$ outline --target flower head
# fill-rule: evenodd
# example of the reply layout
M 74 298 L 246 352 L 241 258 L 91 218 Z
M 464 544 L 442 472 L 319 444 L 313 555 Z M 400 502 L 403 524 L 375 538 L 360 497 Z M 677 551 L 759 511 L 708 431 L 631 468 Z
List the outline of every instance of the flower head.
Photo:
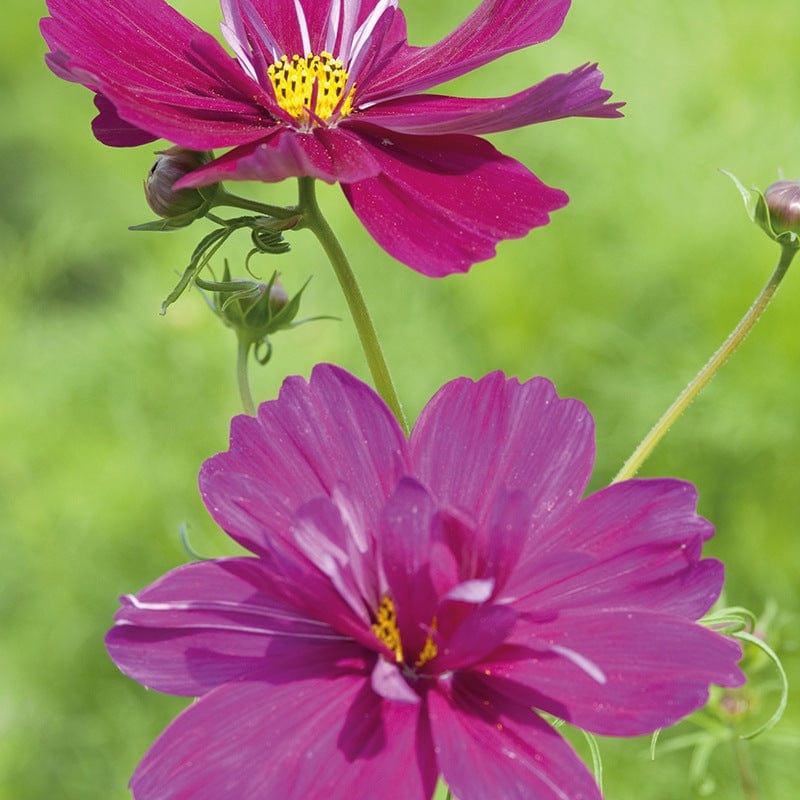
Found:
M 800 180 L 780 180 L 768 186 L 764 193 L 766 204 L 769 210 L 773 229 L 779 234 L 788 232 L 800 237 Z
M 535 800 L 599 800 L 599 790 L 584 764 L 539 712 L 547 712 L 594 733 L 638 736 L 670 724 L 706 703 L 710 683 L 733 687 L 743 682 L 738 644 L 696 623 L 721 593 L 723 565 L 700 554 L 713 528 L 695 512 L 695 489 L 677 480 L 631 480 L 582 498 L 594 457 L 592 419 L 580 401 L 560 399 L 544 378 L 520 384 L 495 372 L 476 383 L 461 378 L 446 385 L 425 407 L 408 441 L 375 392 L 336 366 L 316 367 L 309 382 L 288 378 L 278 399 L 261 405 L 257 418 L 240 416 L 232 422 L 230 449 L 206 462 L 199 477 L 203 497 L 214 519 L 253 556 L 200 562 L 178 568 L 122 603 L 106 643 L 121 670 L 150 688 L 200 698 L 172 723 L 147 753 L 131 781 L 136 800 L 192 798 L 363 798 L 378 793 L 389 800 L 429 799 L 441 774 L 460 800 L 495 797 Z
M 549 213 L 568 202 L 565 193 L 547 186 L 520 163 L 500 153 L 479 135 L 570 116 L 619 117 L 619 103 L 607 103 L 610 93 L 601 88 L 602 75 L 594 64 L 586 64 L 507 97 L 470 99 L 420 93 L 510 52 L 547 40 L 558 31 L 569 7 L 569 0 L 485 0 L 454 32 L 428 48 L 407 44 L 405 20 L 396 0 L 222 0 L 222 34 L 235 56 L 234 61 L 217 41 L 161 0 L 46 0 L 52 17 L 42 20 L 42 32 L 51 50 L 47 57 L 51 69 L 65 79 L 81 83 L 96 93 L 95 135 L 107 145 L 134 146 L 161 137 L 190 150 L 233 149 L 179 181 L 177 188 L 197 187 L 231 178 L 272 182 L 298 175 L 339 183 L 359 219 L 385 251 L 415 269 L 433 277 L 468 269 L 472 263 L 492 257 L 497 241 L 523 236 L 532 228 L 548 223 Z

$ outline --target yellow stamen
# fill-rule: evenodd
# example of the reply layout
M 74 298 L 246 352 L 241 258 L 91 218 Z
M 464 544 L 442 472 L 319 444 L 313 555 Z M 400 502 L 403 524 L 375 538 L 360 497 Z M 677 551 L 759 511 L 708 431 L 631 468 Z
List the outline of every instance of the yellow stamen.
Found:
M 398 663 L 403 661 L 403 654 L 399 631 L 397 624 L 396 613 L 393 601 L 388 597 L 383 597 L 377 613 L 377 621 L 371 627 L 377 638 L 391 649 L 395 654 L 396 659 Z
M 342 102 L 349 73 L 343 68 L 342 62 L 325 51 L 319 55 L 309 54 L 303 58 L 294 54 L 290 60 L 285 54 L 267 70 L 278 104 L 298 122 L 313 124 L 314 117 L 327 121 L 338 108 L 337 117 L 345 117 L 351 112 L 355 88 L 354 84 Z
M 396 611 L 393 601 L 386 595 L 382 600 L 377 613 L 377 621 L 370 627 L 377 638 L 393 652 L 398 663 L 403 663 L 403 652 L 397 620 Z M 430 634 L 413 666 L 420 667 L 436 657 L 438 649 Z M 436 631 L 436 619 L 434 616 L 431 626 L 432 633 Z
M 437 656 L 438 652 L 438 649 L 431 635 L 429 635 L 426 640 L 423 648 L 414 666 L 420 667 Z M 436 617 L 434 617 L 431 623 L 431 629 L 433 633 L 437 630 Z

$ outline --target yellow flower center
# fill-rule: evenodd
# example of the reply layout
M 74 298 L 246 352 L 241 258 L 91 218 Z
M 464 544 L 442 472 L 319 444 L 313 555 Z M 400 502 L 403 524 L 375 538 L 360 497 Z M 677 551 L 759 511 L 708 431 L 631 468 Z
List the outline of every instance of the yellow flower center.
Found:
M 341 61 L 325 51 L 319 55 L 309 54 L 303 58 L 294 54 L 290 60 L 285 54 L 267 70 L 278 104 L 298 122 L 313 122 L 315 117 L 326 122 L 336 111 L 339 118 L 346 116 L 351 112 L 355 88 L 354 84 L 343 100 L 348 74 Z
M 403 663 L 403 652 L 394 602 L 386 595 L 382 600 L 377 613 L 377 620 L 371 627 L 377 638 L 393 652 L 398 663 Z M 428 635 L 422 650 L 414 663 L 414 667 L 420 667 L 437 656 L 438 649 L 431 635 Z M 432 631 L 436 631 L 436 618 L 434 617 L 431 624 Z

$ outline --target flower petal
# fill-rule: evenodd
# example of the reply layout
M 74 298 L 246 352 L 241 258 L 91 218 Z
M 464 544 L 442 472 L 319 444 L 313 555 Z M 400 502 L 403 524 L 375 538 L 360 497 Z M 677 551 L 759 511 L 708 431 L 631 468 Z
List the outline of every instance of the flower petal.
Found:
M 103 94 L 96 94 L 94 100 L 95 105 L 99 113 L 92 122 L 92 129 L 95 136 L 100 142 L 109 146 L 120 147 L 134 147 L 154 141 L 157 137 L 150 133 L 127 122 L 120 117 L 114 105 Z
M 371 123 L 396 132 L 420 134 L 464 133 L 478 135 L 513 129 L 536 123 L 573 116 L 594 117 L 619 117 L 621 103 L 607 103 L 612 93 L 601 88 L 602 74 L 595 64 L 586 64 L 568 73 L 555 75 L 528 89 L 512 96 L 488 99 L 461 98 L 435 95 L 411 95 L 375 104 L 359 113 L 359 117 Z
M 206 165 L 192 172 L 176 184 L 176 188 L 198 187 L 225 180 L 254 180 L 268 182 L 278 182 L 290 177 L 313 177 L 329 183 L 358 181 L 376 176 L 381 169 L 370 148 L 358 137 L 344 129 L 318 127 L 307 133 L 276 126 L 270 135 L 261 141 L 238 147 Z
M 588 608 L 647 608 L 697 619 L 705 613 L 718 598 L 723 585 L 723 566 L 713 559 L 701 560 L 702 543 L 714 533 L 711 524 L 696 513 L 697 492 L 691 484 L 671 479 L 630 480 L 610 486 L 584 499 L 571 516 L 532 543 L 524 567 L 515 572 L 509 593 L 518 597 L 528 595 L 518 606 L 532 609 L 577 607 Z M 561 550 L 586 556 L 571 574 L 561 571 L 557 575 L 540 567 L 542 557 L 549 559 Z
M 387 67 L 371 84 L 364 100 L 369 101 L 419 92 L 466 73 L 507 53 L 545 41 L 555 35 L 561 26 L 570 4 L 570 0 L 485 0 L 455 31 L 430 47 L 405 47 L 392 56 Z
M 57 74 L 79 82 L 100 93 L 114 106 L 120 119 L 156 137 L 164 137 L 181 146 L 201 150 L 237 145 L 259 139 L 274 123 L 269 110 L 277 108 L 274 98 L 243 72 L 214 39 L 161 0 L 47 0 L 51 16 L 41 21 L 41 31 L 52 51 L 47 60 Z M 114 143 L 113 135 L 103 141 Z
M 251 552 L 269 554 L 274 542 L 290 538 L 294 511 L 314 497 L 328 497 L 343 485 L 354 502 L 352 513 L 363 513 L 362 524 L 369 529 L 376 529 L 378 513 L 402 474 L 407 473 L 405 438 L 395 418 L 374 391 L 355 377 L 332 365 L 317 365 L 308 383 L 299 377 L 287 378 L 277 399 L 261 404 L 257 419 L 242 415 L 232 420 L 230 449 L 206 461 L 200 473 L 200 488 L 209 511 L 221 527 Z
M 437 778 L 429 727 L 421 705 L 390 703 L 376 696 L 368 686 L 368 676 L 354 674 L 330 680 L 303 680 L 275 686 L 255 680 L 237 681 L 212 691 L 183 712 L 150 748 L 132 778 L 131 785 L 136 800 L 200 800 L 280 798 L 284 800 L 328 800 L 332 797 L 369 797 L 381 786 L 381 796 L 391 800 L 426 800 L 432 795 Z
M 423 487 L 415 481 L 404 477 L 386 504 L 380 523 L 380 558 L 387 581 L 390 595 L 396 610 L 398 626 L 406 657 L 419 655 L 429 635 L 429 627 L 435 617 L 439 598 L 431 573 L 431 558 L 434 540 L 441 538 L 437 530 L 440 526 L 435 505 Z
M 735 663 L 741 658 L 741 648 L 735 641 L 678 616 L 633 610 L 567 610 L 553 620 L 516 626 L 512 641 L 532 648 L 523 659 L 517 654 L 503 660 L 499 653 L 482 664 L 496 677 L 508 679 L 519 685 L 512 692 L 524 702 L 521 684 L 536 694 L 526 701 L 599 735 L 634 736 L 648 733 L 672 724 L 707 703 L 710 684 L 732 687 L 741 685 L 745 678 Z
M 441 772 L 453 794 L 461 800 L 484 800 L 489 797 L 508 800 L 601 800 L 601 794 L 589 771 L 564 739 L 529 707 L 494 691 L 489 679 L 482 681 L 476 676 L 456 674 L 448 696 L 432 691 L 429 697 L 431 724 Z
M 278 639 L 291 642 L 291 673 L 330 674 L 337 663 L 361 653 L 356 644 L 322 622 L 306 617 L 274 594 L 269 569 L 256 559 L 233 558 L 189 564 L 172 571 L 136 595 L 122 598 L 122 607 L 115 616 L 115 625 L 107 635 L 106 644 L 111 657 L 123 672 L 147 687 L 174 694 L 198 696 L 227 681 L 264 669 L 267 662 L 273 676 L 283 674 L 289 653 L 274 645 Z
M 480 527 L 489 520 L 497 502 L 509 492 L 519 491 L 527 495 L 534 521 L 544 520 L 549 524 L 575 507 L 589 479 L 594 459 L 594 428 L 592 418 L 585 406 L 577 400 L 559 398 L 552 384 L 541 377 L 521 383 L 495 372 L 476 382 L 463 378 L 449 382 L 425 406 L 412 432 L 410 450 L 415 472 L 439 501 L 474 514 Z
M 500 153 L 486 141 L 471 136 L 411 136 L 393 133 L 361 124 L 348 124 L 350 130 L 358 130 L 383 171 L 377 177 L 343 185 L 344 192 L 359 219 L 382 248 L 403 263 L 432 278 L 467 271 L 472 264 L 493 257 L 498 241 L 525 236 L 533 227 L 548 224 L 550 212 L 565 205 L 569 199 L 562 191 L 547 186 L 520 163 Z

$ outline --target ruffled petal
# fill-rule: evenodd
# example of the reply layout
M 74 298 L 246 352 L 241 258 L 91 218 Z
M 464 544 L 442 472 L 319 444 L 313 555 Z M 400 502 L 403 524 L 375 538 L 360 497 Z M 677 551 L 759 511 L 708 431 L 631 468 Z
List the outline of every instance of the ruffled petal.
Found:
M 341 186 L 357 216 L 380 246 L 399 261 L 432 278 L 467 271 L 473 263 L 491 258 L 499 241 L 525 236 L 533 227 L 548 224 L 550 212 L 564 206 L 569 200 L 564 192 L 547 186 L 520 163 L 500 153 L 485 140 L 468 136 L 413 136 L 398 134 L 357 123 L 349 123 L 348 128 L 358 131 L 381 167 L 381 173 L 377 177 Z
M 555 75 L 523 92 L 507 97 L 487 99 L 463 98 L 433 95 L 412 95 L 378 103 L 359 113 L 360 118 L 384 128 L 401 133 L 428 134 L 460 133 L 477 135 L 509 130 L 541 122 L 575 116 L 590 117 L 619 117 L 621 103 L 607 103 L 612 93 L 601 88 L 603 76 L 595 64 L 586 64 L 568 73 Z
M 382 170 L 371 150 L 361 138 L 344 129 L 318 127 L 309 132 L 301 132 L 276 125 L 271 135 L 261 141 L 236 148 L 206 165 L 192 172 L 176 184 L 176 188 L 198 187 L 225 180 L 254 180 L 266 182 L 278 182 L 290 177 L 313 177 L 329 183 L 358 181 L 376 176 Z
M 489 797 L 508 800 L 601 800 L 601 794 L 589 771 L 564 739 L 529 707 L 493 690 L 490 679 L 482 681 L 475 675 L 456 674 L 447 694 L 431 692 L 429 699 L 432 730 L 440 769 L 453 794 L 461 800 L 484 800 Z
M 238 416 L 231 423 L 230 450 L 207 460 L 200 473 L 200 490 L 212 516 L 224 530 L 252 552 L 268 554 L 274 544 L 290 536 L 295 511 L 314 497 L 331 497 L 339 488 L 354 503 L 349 513 L 360 516 L 358 524 L 374 531 L 380 510 L 402 474 L 408 474 L 405 437 L 388 408 L 371 388 L 343 370 L 330 365 L 316 366 L 308 383 L 297 376 L 285 380 L 278 399 L 261 404 L 257 418 Z
M 127 122 L 120 117 L 115 106 L 103 94 L 96 94 L 94 100 L 95 105 L 99 113 L 92 122 L 92 129 L 96 138 L 105 145 L 117 147 L 134 147 L 154 141 L 158 138 L 150 133 Z
M 415 472 L 439 500 L 474 515 L 480 528 L 488 520 L 496 502 L 508 492 L 520 491 L 527 496 L 534 525 L 550 525 L 577 505 L 591 473 L 594 456 L 594 424 L 588 409 L 577 400 L 559 398 L 552 384 L 544 378 L 535 378 L 521 384 L 496 372 L 476 382 L 463 378 L 448 382 L 425 406 L 412 432 L 410 450 Z
M 261 138 L 274 123 L 270 110 L 277 108 L 274 98 L 243 72 L 214 39 L 161 0 L 47 0 L 51 16 L 42 20 L 41 31 L 52 51 L 47 60 L 55 72 L 99 92 L 111 103 L 122 120 L 156 137 L 163 137 L 183 147 L 201 150 L 238 145 Z M 105 140 L 114 144 L 113 135 Z M 106 123 L 98 123 L 102 132 Z
M 509 690 L 513 696 L 599 735 L 629 736 L 643 735 L 674 723 L 707 703 L 710 684 L 736 688 L 746 679 L 736 664 L 742 655 L 740 646 L 732 640 L 681 617 L 633 610 L 567 611 L 550 620 L 517 625 L 512 642 L 530 648 L 523 654 L 510 648 L 505 658 L 499 653 L 481 665 L 495 677 L 509 680 L 519 685 Z M 523 686 L 534 693 L 526 699 Z
M 548 40 L 560 29 L 570 5 L 570 0 L 485 0 L 456 30 L 431 47 L 404 47 L 388 60 L 386 68 L 372 80 L 362 100 L 372 102 L 385 98 L 401 96 L 427 89 L 475 69 L 510 52 Z
M 275 594 L 271 572 L 259 560 L 235 558 L 189 564 L 172 571 L 136 595 L 122 597 L 122 607 L 115 616 L 115 625 L 107 635 L 106 644 L 111 657 L 123 672 L 147 687 L 172 694 L 198 696 L 223 683 L 268 668 L 273 679 L 301 674 L 332 674 L 337 664 L 358 657 L 361 651 L 355 643 L 324 623 L 304 615 Z
M 429 800 L 435 787 L 436 771 L 429 727 L 422 705 L 391 703 L 375 695 L 368 685 L 368 676 L 356 673 L 329 680 L 300 680 L 279 686 L 248 679 L 219 687 L 188 708 L 165 731 L 149 750 L 130 781 L 135 800 L 200 800 L 280 798 L 284 800 L 328 800 L 332 797 L 370 797 L 378 786 L 386 800 Z
M 713 533 L 712 525 L 696 513 L 697 492 L 691 484 L 671 479 L 628 480 L 611 486 L 584 499 L 570 517 L 531 542 L 525 561 L 512 577 L 509 594 L 525 598 L 518 606 L 525 609 L 604 608 L 645 608 L 699 619 L 718 598 L 723 584 L 723 565 L 714 559 L 701 559 L 702 545 Z M 554 573 L 542 565 L 560 551 L 583 555 L 584 559 L 576 559 L 573 573 L 563 570 Z

